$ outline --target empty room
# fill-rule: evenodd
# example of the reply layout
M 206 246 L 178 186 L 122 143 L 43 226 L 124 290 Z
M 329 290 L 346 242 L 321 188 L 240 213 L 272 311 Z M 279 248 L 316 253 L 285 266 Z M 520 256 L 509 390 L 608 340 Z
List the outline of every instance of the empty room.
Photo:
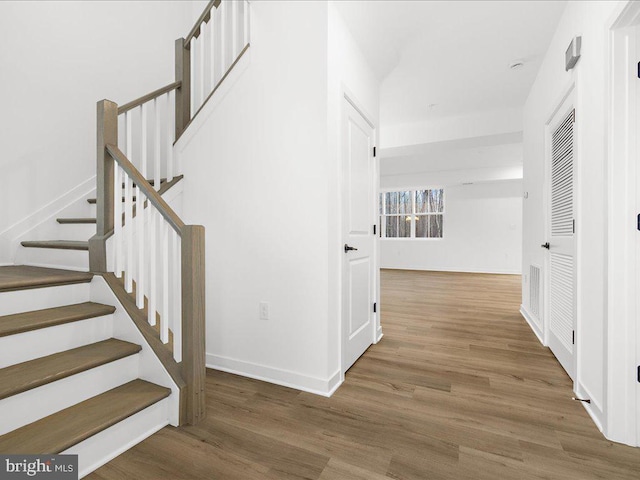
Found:
M 638 479 L 640 466 L 640 173 L 637 167 L 640 141 L 640 1 L 223 0 L 0 1 L 0 178 L 0 478 L 121 480 L 193 479 L 426 480 Z

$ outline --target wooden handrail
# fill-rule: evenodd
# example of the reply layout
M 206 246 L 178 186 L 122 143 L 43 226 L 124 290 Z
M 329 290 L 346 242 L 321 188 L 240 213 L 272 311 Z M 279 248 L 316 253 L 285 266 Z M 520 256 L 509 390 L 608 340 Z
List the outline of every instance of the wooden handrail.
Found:
M 119 149 L 116 145 L 108 144 L 104 147 L 110 155 L 127 174 L 144 194 L 149 202 L 153 205 L 174 230 L 181 236 L 186 225 L 181 219 L 156 191 Z
M 208 4 L 187 35 L 184 40 L 184 47 L 189 50 L 189 45 L 192 38 L 197 38 L 200 34 L 200 27 L 203 22 L 208 22 L 210 17 L 210 13 L 213 8 L 218 8 L 222 0 L 211 0 Z
M 119 115 L 150 101 L 164 94 L 181 87 L 182 83 L 181 81 L 176 81 L 166 86 L 149 93 L 137 99 L 118 107 L 118 115 Z

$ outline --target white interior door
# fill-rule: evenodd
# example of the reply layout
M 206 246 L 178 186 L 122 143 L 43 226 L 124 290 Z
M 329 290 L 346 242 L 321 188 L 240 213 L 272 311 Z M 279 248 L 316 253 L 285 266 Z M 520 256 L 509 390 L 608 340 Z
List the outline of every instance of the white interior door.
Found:
M 375 224 L 375 194 L 373 150 L 374 142 L 373 128 L 357 110 L 345 99 L 344 106 L 342 172 L 342 216 L 343 220 L 342 231 L 343 241 L 340 247 L 343 258 L 342 281 L 342 335 L 343 339 L 342 370 L 345 373 L 373 342 L 374 328 L 373 298 L 375 290 L 375 270 L 373 225 Z
M 550 209 L 548 230 L 550 239 L 546 246 L 549 250 L 547 266 L 547 282 L 548 288 L 547 305 L 548 345 L 570 377 L 575 380 L 575 357 L 576 303 L 574 194 L 574 141 L 575 111 L 571 103 L 567 101 L 558 111 L 550 125 L 550 176 L 549 201 Z

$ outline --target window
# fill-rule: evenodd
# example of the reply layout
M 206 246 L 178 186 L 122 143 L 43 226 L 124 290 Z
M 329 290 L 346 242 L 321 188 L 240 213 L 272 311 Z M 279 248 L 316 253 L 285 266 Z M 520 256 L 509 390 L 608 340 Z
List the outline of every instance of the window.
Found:
M 427 189 L 410 191 L 386 192 L 380 194 L 380 226 L 381 236 L 385 238 L 443 238 L 444 189 Z

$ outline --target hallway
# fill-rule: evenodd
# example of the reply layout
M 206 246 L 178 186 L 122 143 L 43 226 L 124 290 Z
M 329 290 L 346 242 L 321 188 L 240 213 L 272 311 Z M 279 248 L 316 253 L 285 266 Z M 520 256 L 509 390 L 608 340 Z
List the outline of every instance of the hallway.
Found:
M 521 276 L 389 270 L 381 272 L 383 339 L 367 351 L 347 373 L 346 381 L 331 398 L 326 398 L 209 369 L 207 383 L 208 418 L 198 427 L 175 428 L 167 427 L 87 477 L 91 479 L 270 479 L 373 480 L 384 479 L 556 479 L 637 479 L 640 468 L 640 451 L 606 441 L 572 395 L 570 380 L 547 348 L 542 347 L 519 313 Z

